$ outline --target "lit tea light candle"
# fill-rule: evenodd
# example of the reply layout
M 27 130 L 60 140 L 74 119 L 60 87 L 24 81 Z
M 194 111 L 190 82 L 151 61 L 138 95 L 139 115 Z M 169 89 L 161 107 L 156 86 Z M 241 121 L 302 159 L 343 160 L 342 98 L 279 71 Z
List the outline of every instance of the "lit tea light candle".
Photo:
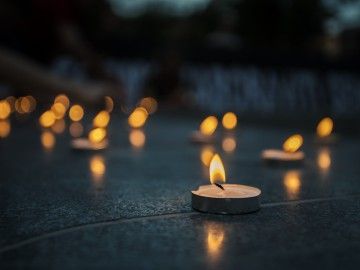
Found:
M 86 150 L 93 151 L 102 150 L 108 147 L 108 140 L 106 139 L 107 131 L 103 128 L 95 128 L 89 132 L 88 138 L 76 138 L 72 140 L 71 145 L 73 149 L 78 150 Z
M 316 130 L 317 135 L 316 142 L 324 144 L 330 144 L 336 142 L 336 136 L 331 132 L 333 132 L 334 124 L 333 120 L 329 117 L 324 117 L 318 124 Z
M 213 135 L 218 125 L 218 121 L 216 117 L 214 116 L 209 116 L 203 120 L 200 125 L 199 130 L 193 131 L 190 137 L 191 142 L 196 143 L 213 143 L 215 140 L 215 136 Z
M 305 156 L 304 152 L 300 151 L 298 151 L 300 147 L 301 147 L 303 143 L 303 139 L 301 135 L 297 134 L 290 136 L 283 144 L 283 150 L 277 149 L 267 149 L 263 151 L 261 155 L 262 159 L 266 161 L 267 162 L 274 164 L 281 163 L 285 163 L 283 164 L 289 163 L 294 164 L 303 162 Z
M 197 210 L 203 212 L 222 214 L 242 214 L 256 211 L 260 209 L 260 200 L 261 190 L 255 187 L 236 184 L 224 184 L 226 180 L 224 166 L 218 154 L 215 154 L 211 160 L 209 169 L 211 185 L 204 185 L 199 187 L 197 191 L 192 191 L 192 207 Z

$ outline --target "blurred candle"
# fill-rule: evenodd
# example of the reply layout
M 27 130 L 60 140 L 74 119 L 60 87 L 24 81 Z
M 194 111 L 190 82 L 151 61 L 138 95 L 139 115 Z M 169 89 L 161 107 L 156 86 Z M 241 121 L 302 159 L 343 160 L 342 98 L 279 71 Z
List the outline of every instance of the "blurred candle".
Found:
M 63 94 L 59 94 L 61 95 L 56 96 L 54 100 L 54 104 L 56 103 L 60 103 L 64 106 L 66 110 L 69 108 L 70 104 L 70 102 L 67 96 Z
M 329 136 L 332 132 L 334 124 L 332 119 L 328 117 L 325 117 L 318 123 L 317 128 L 317 135 L 321 138 L 323 138 Z
M 96 127 L 104 128 L 108 125 L 110 120 L 110 116 L 108 112 L 104 110 L 105 111 L 100 111 L 95 117 L 93 120 L 93 126 Z
M 82 107 L 79 105 L 78 104 L 71 106 L 71 107 L 69 111 L 69 116 L 71 120 L 76 122 L 81 120 L 82 119 L 84 115 L 84 111 Z
M 41 116 L 40 115 L 39 122 L 41 126 L 46 128 L 52 126 L 55 122 L 56 118 L 54 113 L 51 110 L 47 110 L 49 111 L 45 111 Z
M 128 122 L 131 127 L 136 128 L 142 127 L 145 123 L 148 117 L 148 113 L 145 109 L 141 107 L 137 107 L 130 115 L 128 118 Z
M 224 128 L 230 130 L 235 128 L 237 124 L 237 116 L 232 112 L 228 112 L 223 116 L 222 120 L 222 124 Z

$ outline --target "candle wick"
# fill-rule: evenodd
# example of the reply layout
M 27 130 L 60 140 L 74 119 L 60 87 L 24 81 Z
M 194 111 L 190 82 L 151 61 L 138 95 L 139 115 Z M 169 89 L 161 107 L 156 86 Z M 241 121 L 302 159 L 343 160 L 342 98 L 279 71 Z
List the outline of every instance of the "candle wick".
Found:
M 225 190 L 223 186 L 221 184 L 215 183 L 216 186 L 223 190 Z

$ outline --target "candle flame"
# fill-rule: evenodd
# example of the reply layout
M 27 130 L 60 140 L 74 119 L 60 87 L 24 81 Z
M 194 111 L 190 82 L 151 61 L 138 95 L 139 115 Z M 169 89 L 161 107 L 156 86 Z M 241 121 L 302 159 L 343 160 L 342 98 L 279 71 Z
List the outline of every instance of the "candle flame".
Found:
M 41 116 L 40 115 L 39 122 L 42 127 L 50 127 L 55 123 L 56 117 L 52 110 L 47 110 L 49 111 L 45 111 Z
M 317 135 L 320 137 L 324 137 L 329 136 L 332 132 L 334 124 L 332 119 L 328 117 L 325 117 L 318 123 L 317 128 Z
M 237 116 L 232 112 L 228 112 L 223 116 L 222 121 L 223 127 L 230 130 L 235 128 L 237 124 Z
M 225 183 L 226 180 L 225 171 L 222 161 L 219 155 L 217 154 L 216 154 L 212 157 L 209 168 L 210 176 L 210 182 L 213 184 L 219 182 Z
M 137 107 L 130 115 L 128 119 L 128 122 L 131 127 L 136 128 L 142 127 L 145 123 L 148 117 L 148 113 L 146 109 L 142 107 Z
M 95 128 L 89 132 L 88 138 L 90 142 L 94 143 L 98 143 L 105 139 L 105 138 L 107 134 L 106 130 L 102 128 Z
M 107 111 L 103 110 L 98 113 L 93 120 L 93 125 L 94 127 L 98 127 L 105 128 L 109 123 L 110 119 L 110 115 Z
M 200 132 L 204 135 L 208 136 L 212 135 L 215 131 L 217 127 L 218 123 L 218 121 L 216 117 L 214 116 L 208 116 L 208 117 L 204 119 L 200 125 Z
M 71 120 L 76 122 L 81 120 L 82 119 L 84 115 L 84 111 L 82 107 L 81 106 L 76 104 L 76 105 L 71 106 L 70 110 L 69 111 L 69 116 Z
M 8 101 L 6 100 L 1 100 L 0 103 L 0 119 L 7 119 L 11 112 L 11 107 Z
M 303 143 L 303 138 L 300 134 L 296 134 L 291 136 L 283 143 L 283 147 L 284 151 L 292 153 L 296 152 L 302 145 Z

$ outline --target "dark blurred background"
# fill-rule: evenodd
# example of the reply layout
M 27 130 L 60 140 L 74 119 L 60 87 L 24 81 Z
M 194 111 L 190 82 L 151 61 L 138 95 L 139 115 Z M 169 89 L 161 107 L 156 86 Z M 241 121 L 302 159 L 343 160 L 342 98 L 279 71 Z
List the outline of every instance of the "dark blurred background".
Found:
M 299 115 L 316 118 L 325 115 L 346 119 L 360 119 L 360 101 L 360 1 L 352 0 L 140 0 L 0 0 L 0 94 L 2 98 L 12 95 L 32 94 L 41 100 L 51 99 L 56 94 L 64 92 L 73 98 L 85 103 L 95 103 L 105 95 L 111 95 L 130 108 L 143 96 L 153 96 L 160 100 L 160 108 L 187 108 L 217 112 L 233 110 L 247 117 L 286 117 Z

